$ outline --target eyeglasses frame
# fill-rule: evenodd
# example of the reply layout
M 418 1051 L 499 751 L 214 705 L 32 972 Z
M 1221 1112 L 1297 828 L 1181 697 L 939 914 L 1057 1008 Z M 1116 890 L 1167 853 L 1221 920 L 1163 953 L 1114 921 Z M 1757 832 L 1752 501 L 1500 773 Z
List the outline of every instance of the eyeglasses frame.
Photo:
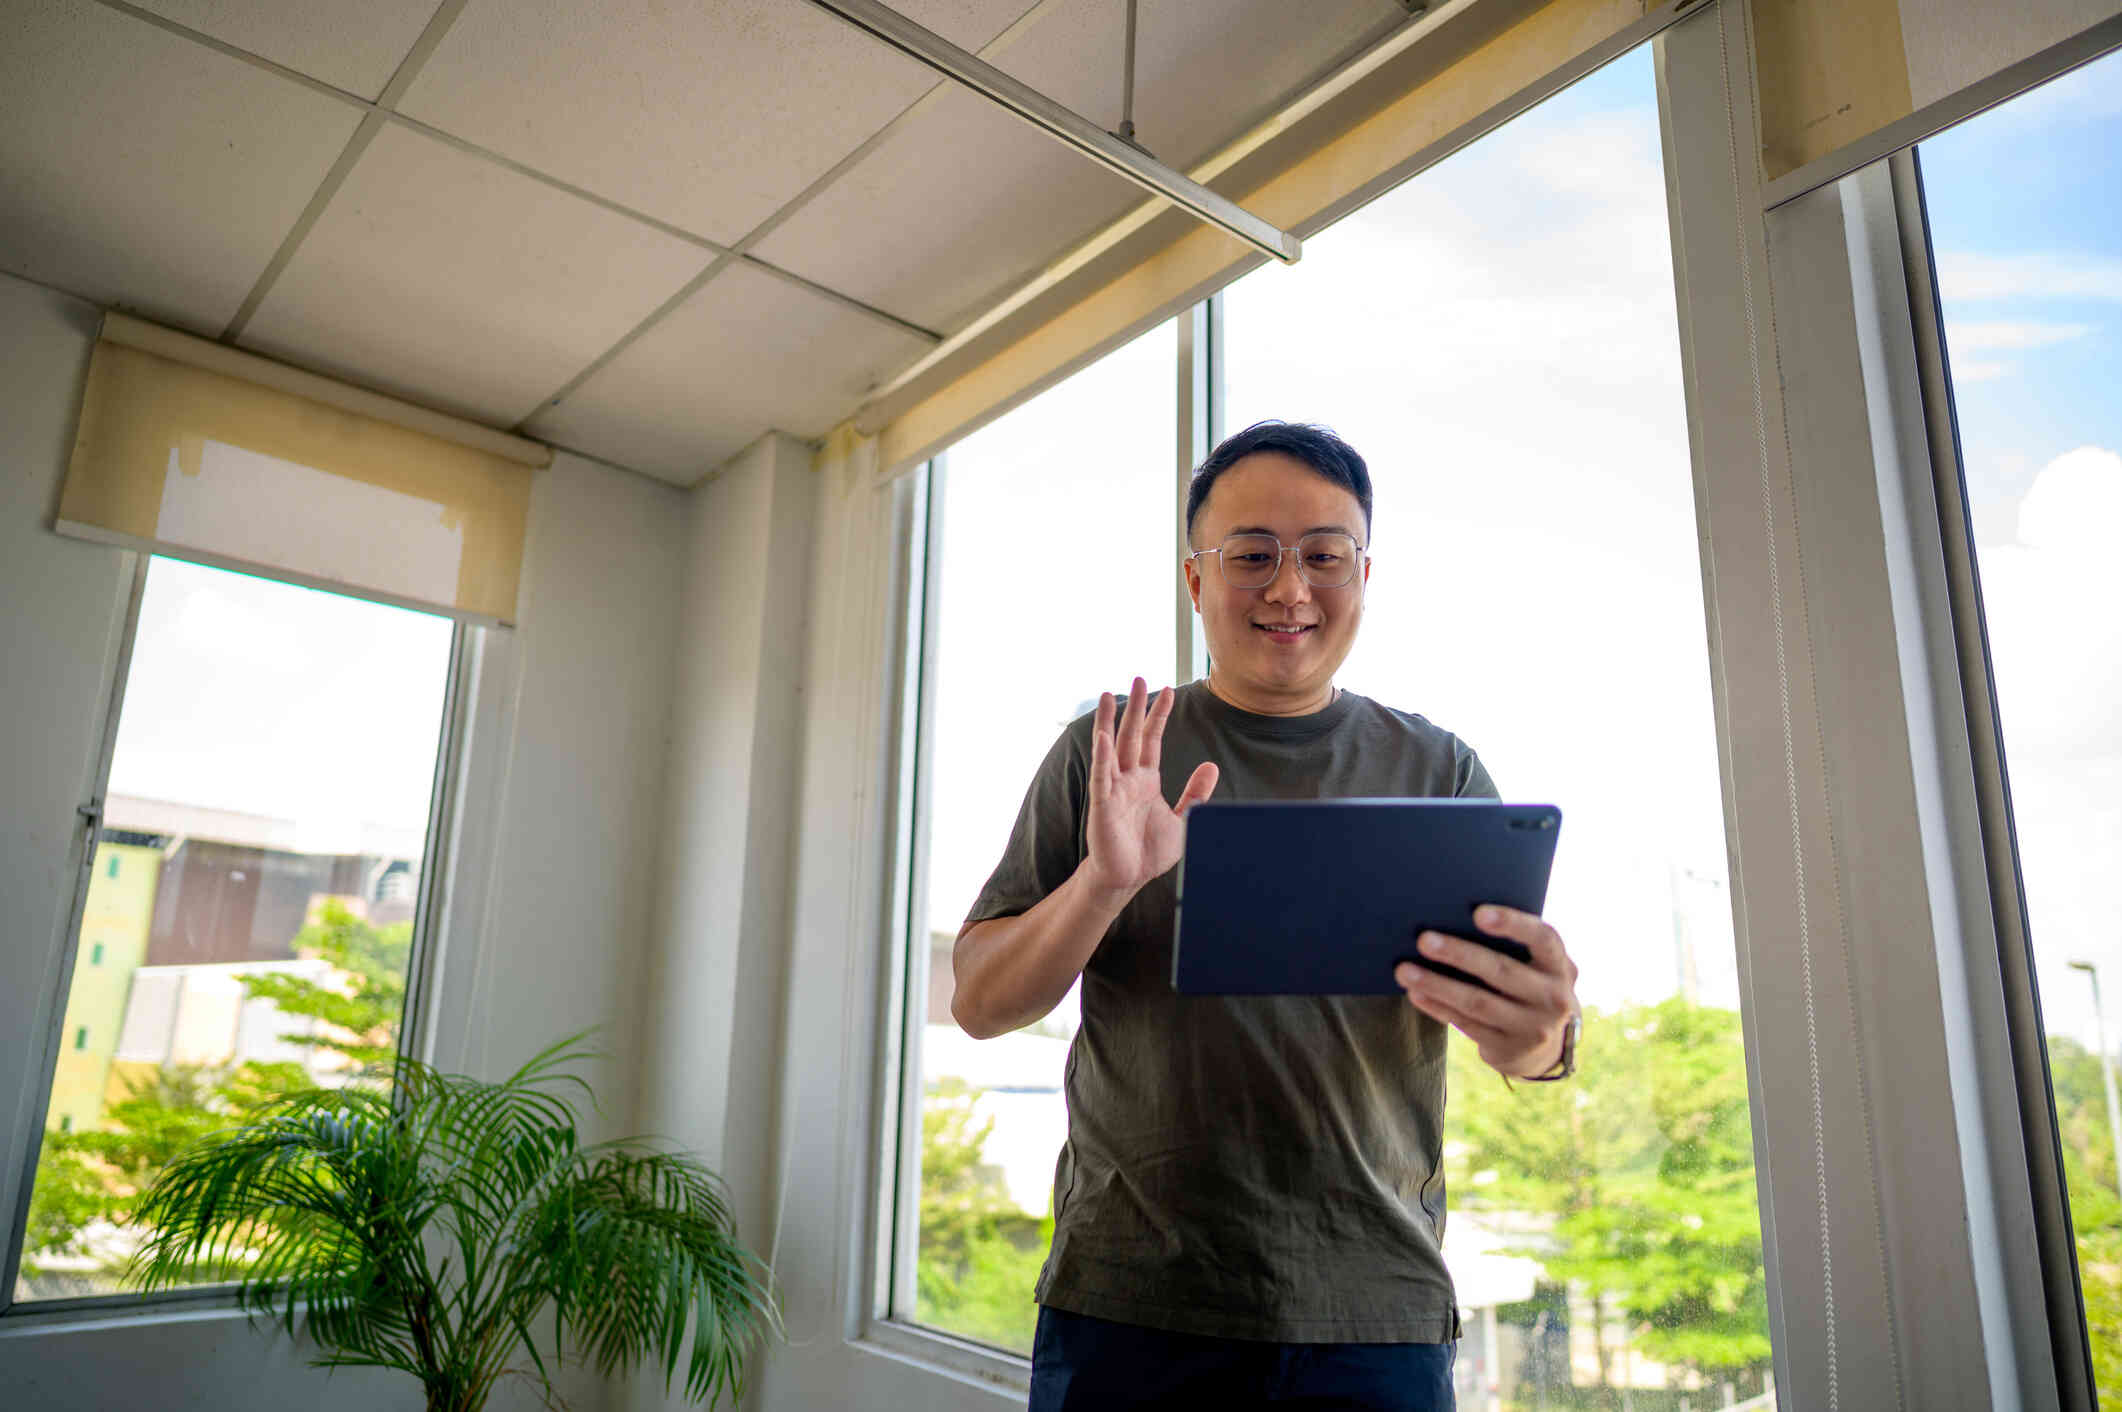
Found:
M 1275 535 L 1258 532 L 1248 532 L 1229 535 L 1220 546 L 1193 551 L 1185 559 L 1190 563 L 1205 555 L 1218 555 L 1217 568 L 1225 586 L 1243 592 L 1258 592 L 1271 586 L 1279 579 L 1284 556 L 1298 553 L 1306 540 L 1327 535 L 1348 539 L 1355 548 L 1348 576 L 1339 583 L 1323 584 L 1314 580 L 1300 556 L 1297 565 L 1298 576 L 1310 588 L 1331 590 L 1345 588 L 1357 581 L 1363 563 L 1367 561 L 1367 546 L 1350 535 L 1324 531 L 1301 536 L 1295 545 L 1284 546 Z M 1230 542 L 1238 538 L 1265 539 L 1275 544 L 1278 551 L 1277 563 L 1264 581 L 1257 585 L 1243 586 L 1231 583 L 1222 556 Z

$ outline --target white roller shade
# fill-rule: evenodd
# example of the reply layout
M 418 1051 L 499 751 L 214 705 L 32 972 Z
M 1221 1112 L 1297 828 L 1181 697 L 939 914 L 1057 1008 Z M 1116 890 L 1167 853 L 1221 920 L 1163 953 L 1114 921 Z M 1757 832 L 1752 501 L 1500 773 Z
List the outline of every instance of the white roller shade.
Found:
M 344 591 L 487 624 L 513 623 L 533 468 L 548 463 L 549 451 L 536 444 L 129 318 L 110 314 L 92 355 L 80 422 L 55 527 L 63 533 Z

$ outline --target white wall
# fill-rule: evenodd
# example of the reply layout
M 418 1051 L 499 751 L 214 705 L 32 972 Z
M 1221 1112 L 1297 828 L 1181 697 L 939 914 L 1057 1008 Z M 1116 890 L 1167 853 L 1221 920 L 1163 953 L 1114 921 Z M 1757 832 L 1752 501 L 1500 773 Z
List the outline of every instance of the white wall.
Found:
M 726 1180 L 741 1237 L 764 1259 L 772 1249 L 777 1137 L 773 1099 L 781 1052 L 792 844 L 795 826 L 815 495 L 809 448 L 776 433 L 759 440 L 693 493 L 687 523 L 691 551 L 683 590 L 655 943 L 642 974 L 644 1005 L 637 1125 L 697 1153 Z M 666 1395 L 660 1378 L 643 1377 L 630 1389 L 628 1405 L 639 1409 L 682 1404 Z
M 605 1110 L 591 1135 L 616 1135 L 634 1113 L 641 989 L 658 870 L 679 599 L 688 537 L 684 492 L 564 454 L 535 486 L 519 630 L 488 636 L 463 760 L 464 808 L 434 1009 L 437 1062 L 495 1074 L 561 1035 L 594 1025 L 610 1058 L 594 1075 Z M 0 1131 L 0 1213 L 12 1222 L 44 1072 L 52 1002 L 71 958 L 66 925 L 77 852 L 73 813 L 88 791 L 123 615 L 129 556 L 57 536 L 48 529 L 71 440 L 97 310 L 79 301 L 0 276 Z M 308 1412 L 420 1406 L 419 1390 L 400 1376 L 310 1370 L 295 1344 L 224 1312 L 60 1322 L 14 1312 L 0 1319 L 0 1408 L 79 1409 L 141 1406 L 302 1407 Z M 601 1381 L 569 1377 L 564 1389 L 579 1412 L 605 1405 Z M 511 1383 L 494 1406 L 536 1406 L 527 1387 Z

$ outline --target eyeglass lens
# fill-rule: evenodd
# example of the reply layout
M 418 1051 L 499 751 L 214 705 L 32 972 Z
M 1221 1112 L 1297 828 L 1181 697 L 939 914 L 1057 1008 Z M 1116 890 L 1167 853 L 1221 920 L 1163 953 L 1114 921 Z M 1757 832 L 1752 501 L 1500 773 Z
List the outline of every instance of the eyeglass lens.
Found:
M 1304 536 L 1295 547 L 1299 571 L 1307 583 L 1316 588 L 1337 588 L 1346 586 L 1355 576 L 1359 551 L 1353 537 L 1336 533 L 1321 533 Z M 1222 574 L 1231 587 L 1245 589 L 1261 588 L 1273 581 L 1279 571 L 1284 548 L 1274 536 L 1255 534 L 1234 535 L 1225 541 L 1218 556 Z

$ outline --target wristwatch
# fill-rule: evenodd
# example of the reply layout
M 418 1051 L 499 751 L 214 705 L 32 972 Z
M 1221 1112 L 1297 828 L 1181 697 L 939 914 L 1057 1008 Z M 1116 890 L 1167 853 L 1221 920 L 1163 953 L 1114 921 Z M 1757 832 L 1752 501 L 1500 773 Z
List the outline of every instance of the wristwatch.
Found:
M 1572 1010 L 1564 1032 L 1561 1053 L 1554 1065 L 1544 1072 L 1529 1076 L 1521 1076 L 1526 1082 L 1548 1082 L 1566 1079 L 1574 1073 L 1577 1044 L 1582 1028 L 1581 1011 Z

